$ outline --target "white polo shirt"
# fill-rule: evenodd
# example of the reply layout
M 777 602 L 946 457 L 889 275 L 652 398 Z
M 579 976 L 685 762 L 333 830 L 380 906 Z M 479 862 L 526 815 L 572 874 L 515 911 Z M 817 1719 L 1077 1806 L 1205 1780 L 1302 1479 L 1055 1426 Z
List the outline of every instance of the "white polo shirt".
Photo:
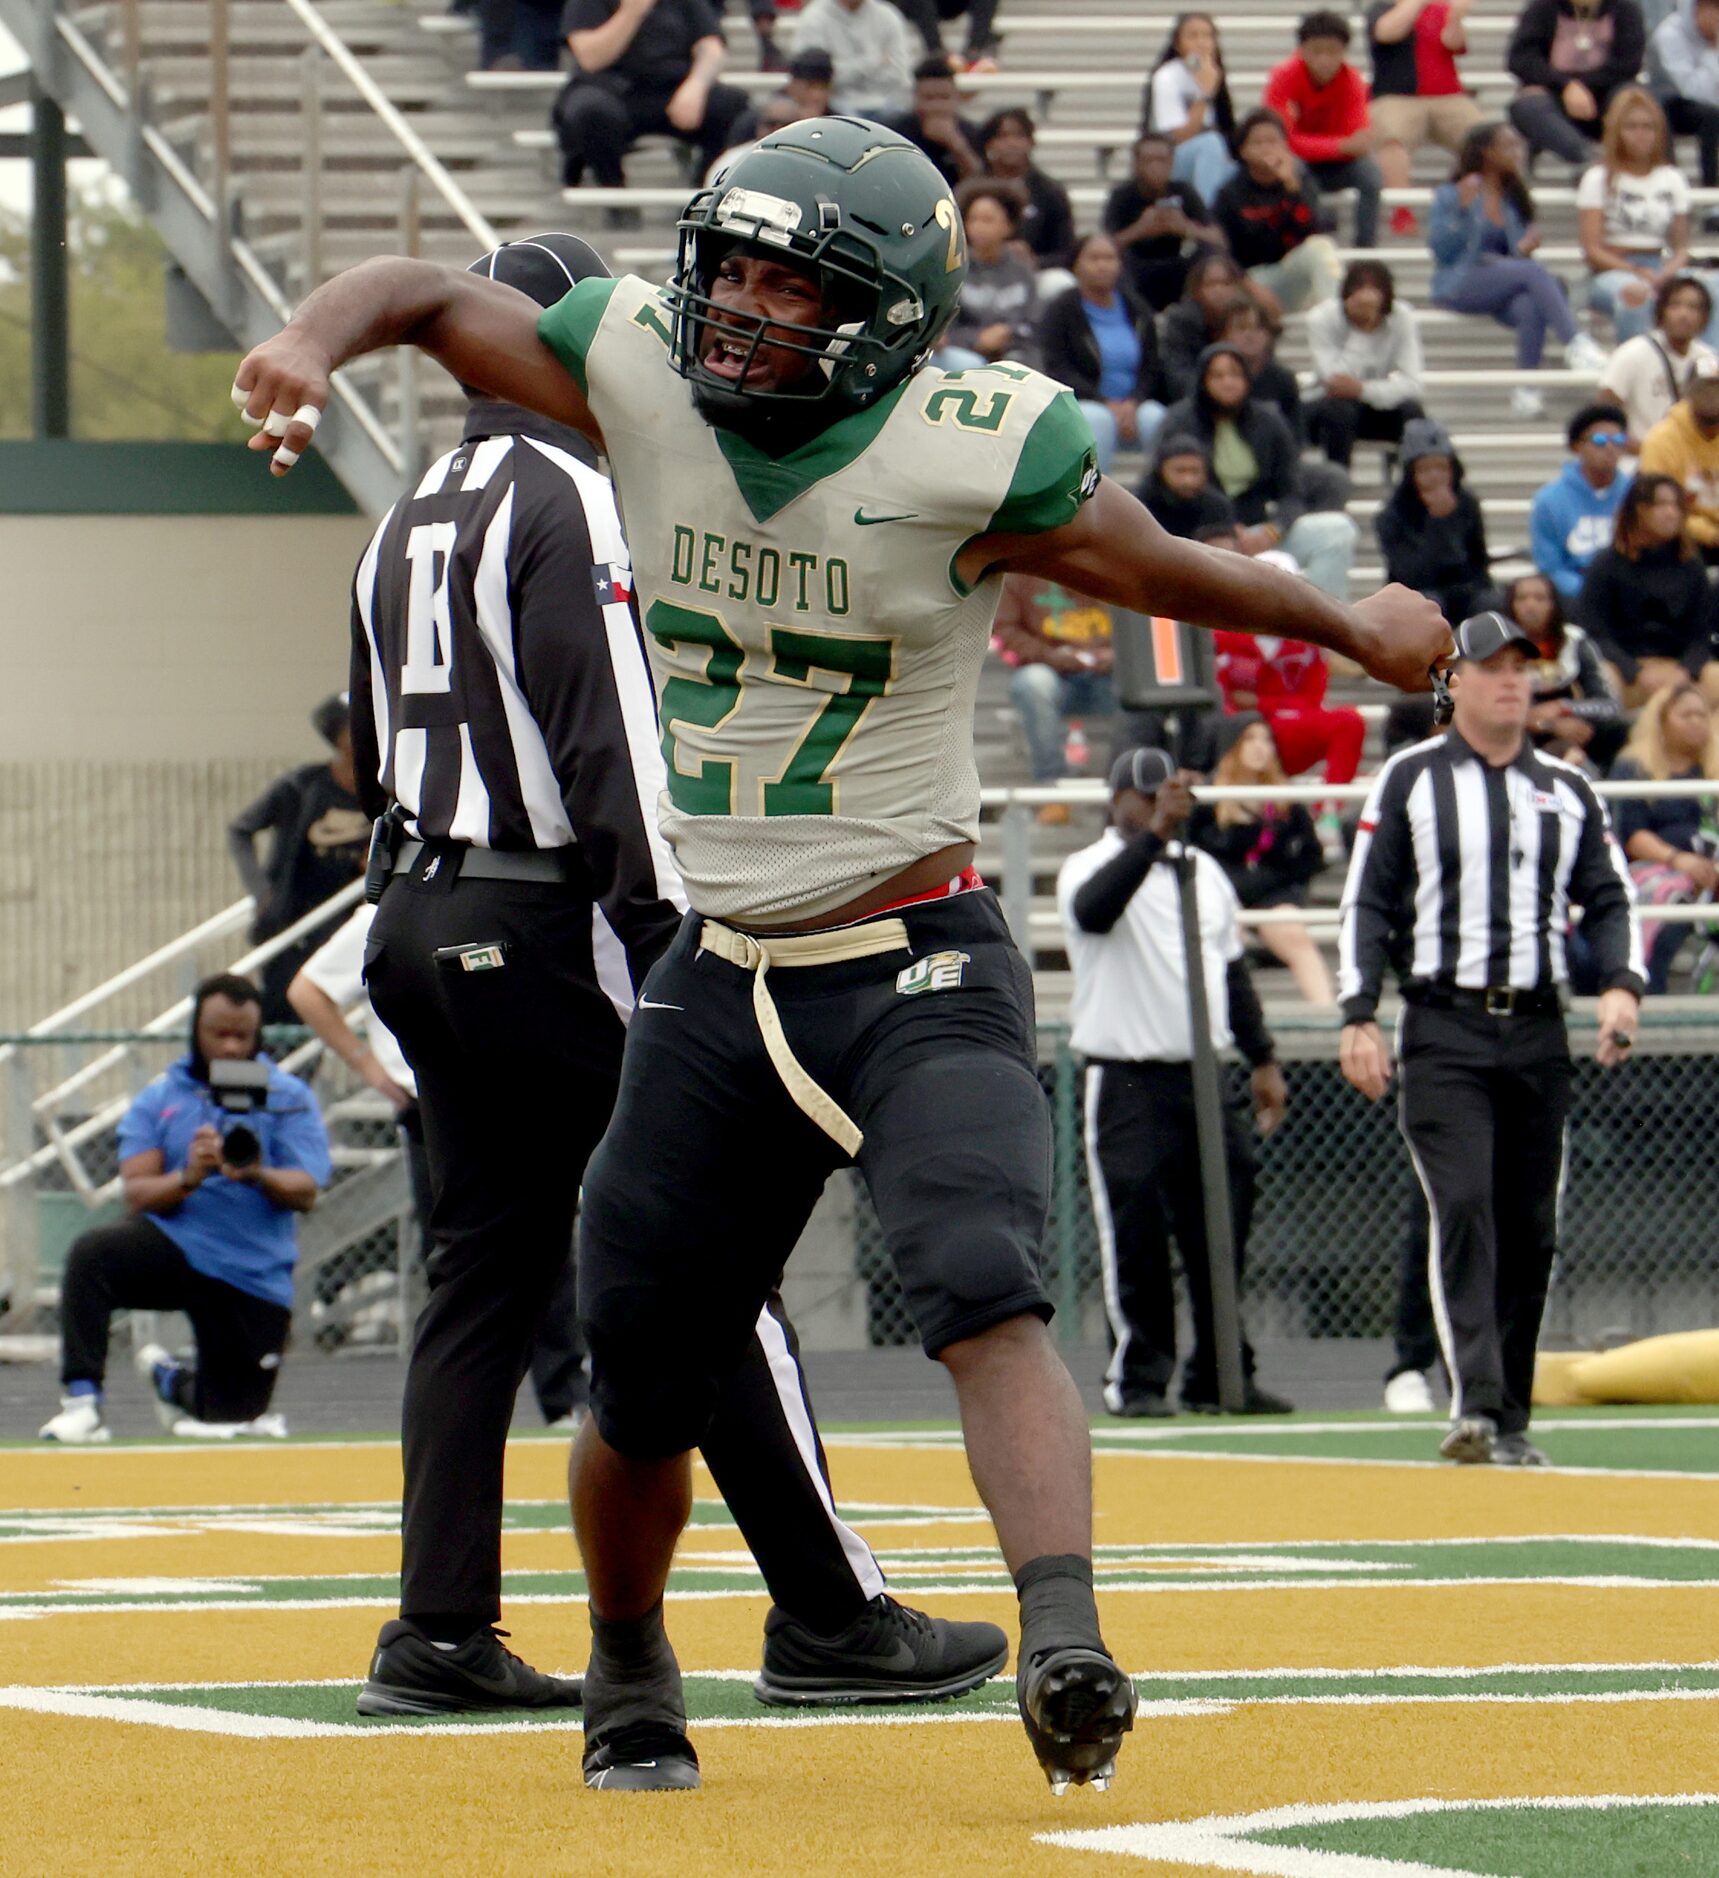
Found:
M 362 902 L 347 920 L 310 958 L 301 969 L 344 1013 L 359 1005 L 353 1016 L 353 1028 L 363 1033 L 380 1067 L 398 1086 L 416 1095 L 416 1078 L 395 1037 L 375 1014 L 365 993 L 362 975 L 365 947 L 376 912 L 375 906 Z
M 1081 885 L 1124 848 L 1124 837 L 1112 827 L 1095 844 L 1068 857 L 1058 874 L 1057 901 L 1073 970 L 1072 1047 L 1084 1056 L 1135 1061 L 1187 1062 L 1191 1055 L 1191 1033 L 1177 871 L 1166 862 L 1183 851 L 1181 842 L 1170 842 L 1108 934 L 1085 933 L 1075 922 L 1072 902 Z M 1231 1045 L 1226 974 L 1229 963 L 1242 956 L 1237 897 L 1221 866 L 1210 854 L 1195 848 L 1196 892 L 1213 1046 L 1220 1052 Z

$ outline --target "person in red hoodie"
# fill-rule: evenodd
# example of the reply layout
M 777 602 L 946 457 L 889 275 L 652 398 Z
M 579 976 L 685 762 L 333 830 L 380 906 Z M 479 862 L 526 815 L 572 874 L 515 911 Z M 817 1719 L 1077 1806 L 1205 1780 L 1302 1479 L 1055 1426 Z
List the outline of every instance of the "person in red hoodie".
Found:
M 1356 194 L 1355 245 L 1366 249 L 1376 245 L 1382 176 L 1371 154 L 1374 146 L 1367 82 L 1346 57 L 1352 29 L 1341 14 L 1321 9 L 1303 17 L 1297 27 L 1298 52 L 1270 72 L 1261 102 L 1285 121 L 1291 153 L 1310 167 L 1322 193 L 1353 188 Z
M 1272 636 L 1220 631 L 1215 637 L 1216 671 L 1228 714 L 1258 711 L 1271 728 L 1286 775 L 1304 773 L 1323 757 L 1325 782 L 1336 784 L 1352 781 L 1358 770 L 1365 733 L 1364 719 L 1353 707 L 1325 708 L 1329 671 L 1324 652 L 1315 646 Z

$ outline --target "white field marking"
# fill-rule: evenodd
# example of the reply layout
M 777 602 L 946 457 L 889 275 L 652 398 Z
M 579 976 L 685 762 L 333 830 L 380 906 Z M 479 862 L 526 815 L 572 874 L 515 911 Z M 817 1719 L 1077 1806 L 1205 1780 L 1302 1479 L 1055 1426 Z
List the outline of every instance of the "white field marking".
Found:
M 1459 1591 L 1512 1588 L 1558 1588 L 1715 1593 L 1719 1581 L 1658 1579 L 1623 1575 L 1568 1575 L 1437 1579 L 1309 1577 L 1168 1580 L 1101 1578 L 1100 1587 L 1106 1594 L 1203 1595 L 1281 1591 L 1338 1590 Z M 242 1597 L 158 1602 L 103 1601 L 88 1603 L 0 1605 L 0 1620 L 119 1614 L 204 1614 L 237 1610 L 278 1612 L 373 1609 L 398 1610 L 398 1596 L 295 1598 Z M 914 1599 L 965 1598 L 977 1591 L 1004 1592 L 1013 1590 L 1006 1572 L 999 1569 L 989 1581 L 972 1577 L 952 1583 L 913 1583 L 902 1586 Z M 669 1590 L 665 1595 L 670 1603 L 769 1598 L 762 1581 L 756 1586 L 715 1589 Z M 583 1592 L 518 1593 L 504 1590 L 504 1602 L 510 1606 L 580 1606 L 586 1602 Z
M 1341 1680 L 1434 1677 L 1449 1679 L 1474 1679 L 1499 1675 L 1557 1675 L 1612 1674 L 1638 1672 L 1719 1671 L 1719 1658 L 1686 1662 L 1665 1660 L 1562 1663 L 1556 1662 L 1437 1666 L 1429 1665 L 1401 1665 L 1354 1668 L 1326 1667 L 1294 1667 L 1136 1672 L 1153 1679 L 1172 1675 L 1182 1681 L 1261 1679 Z
M 582 1721 L 420 1722 L 402 1724 L 360 1719 L 339 1723 L 211 1710 L 129 1696 L 99 1695 L 72 1688 L 0 1688 L 0 1709 L 141 1724 L 184 1731 L 254 1738 L 378 1737 L 471 1734 L 583 1732 Z M 812 1714 L 761 1713 L 754 1717 L 696 1718 L 692 1725 L 695 1733 L 713 1729 L 799 1729 L 823 1727 L 890 1727 L 971 1723 L 1018 1722 L 1013 1712 L 928 1711 L 907 1715 L 822 1710 Z M 1202 1712 L 1211 1705 L 1189 1705 L 1192 1712 Z M 288 1687 L 305 1685 L 275 1684 L 250 1686 Z M 198 1685 L 156 1685 L 178 1689 Z M 248 1685 L 206 1685 L 212 1689 Z
M 1448 1417 L 1438 1413 L 1424 1416 L 1396 1416 L 1381 1420 L 1316 1422 L 1287 1420 L 1248 1422 L 1246 1437 L 1291 1437 L 1310 1434 L 1374 1433 L 1436 1430 L 1448 1426 Z M 1559 1417 L 1534 1417 L 1532 1426 L 1539 1433 L 1661 1430 L 1665 1429 L 1719 1431 L 1719 1416 L 1606 1418 L 1595 1419 Z M 1198 1419 L 1158 1428 L 1096 1426 L 1092 1432 L 1110 1439 L 1132 1442 L 1176 1441 L 1243 1432 L 1232 1423 L 1205 1417 L 1203 1427 Z
M 1254 1813 L 1157 1824 L 1145 1823 L 1034 1835 L 1037 1842 L 1066 1849 L 1109 1853 L 1172 1864 L 1201 1866 L 1263 1878 L 1485 1878 L 1452 1867 L 1251 1842 L 1246 1835 L 1363 1820 L 1393 1820 L 1460 1811 L 1571 1810 L 1605 1811 L 1640 1806 L 1694 1807 L 1719 1804 L 1719 1793 L 1660 1794 L 1510 1798 L 1484 1800 L 1428 1799 L 1388 1802 L 1289 1806 Z
M 1402 1665 L 1354 1668 L 1289 1666 L 1239 1669 L 1138 1669 L 1131 1674 L 1142 1680 L 1216 1681 L 1325 1680 L 1340 1681 L 1427 1678 L 1466 1680 L 1501 1675 L 1577 1675 L 1691 1671 L 1719 1672 L 1719 1659 L 1691 1661 L 1664 1660 L 1572 1663 L 1552 1662 L 1487 1665 Z M 350 1676 L 323 1678 L 255 1678 L 188 1682 L 157 1679 L 92 1685 L 49 1684 L 42 1687 L 76 1693 L 95 1689 L 110 1695 L 145 1694 L 188 1689 L 214 1691 L 272 1688 L 353 1687 L 357 1679 Z M 697 1681 L 752 1682 L 759 1672 L 752 1668 L 697 1669 L 685 1672 Z M 988 1687 L 1014 1689 L 1013 1673 L 1007 1671 L 991 1678 Z M 583 1670 L 562 1666 L 545 1673 L 577 1677 Z

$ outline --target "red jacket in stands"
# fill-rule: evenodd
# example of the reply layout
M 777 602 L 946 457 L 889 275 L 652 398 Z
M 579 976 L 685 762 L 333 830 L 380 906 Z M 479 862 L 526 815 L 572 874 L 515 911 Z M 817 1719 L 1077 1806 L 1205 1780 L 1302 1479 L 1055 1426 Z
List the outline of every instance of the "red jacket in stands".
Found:
M 1257 708 L 1268 719 L 1284 709 L 1315 710 L 1323 703 L 1330 675 L 1323 653 L 1315 647 L 1288 639 L 1221 631 L 1215 634 L 1216 670 L 1228 711 Z M 1238 706 L 1234 693 L 1251 693 L 1256 703 Z
M 1340 144 L 1354 133 L 1368 127 L 1370 120 L 1368 86 L 1357 70 L 1346 62 L 1329 85 L 1316 88 L 1304 61 L 1297 54 L 1279 65 L 1269 75 L 1261 102 L 1285 121 L 1291 153 L 1307 163 L 1331 163 L 1348 160 Z

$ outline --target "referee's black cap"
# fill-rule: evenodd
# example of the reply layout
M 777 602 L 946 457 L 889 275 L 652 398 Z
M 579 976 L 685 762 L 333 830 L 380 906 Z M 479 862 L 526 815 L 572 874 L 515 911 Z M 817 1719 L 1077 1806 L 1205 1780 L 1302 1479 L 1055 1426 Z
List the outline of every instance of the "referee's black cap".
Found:
M 1455 632 L 1458 659 L 1481 662 L 1512 645 L 1520 647 L 1532 658 L 1538 659 L 1541 652 L 1531 637 L 1507 615 L 1497 610 L 1487 610 L 1463 620 Z
M 1125 790 L 1132 790 L 1146 796 L 1152 796 L 1176 775 L 1176 766 L 1169 754 L 1160 748 L 1143 746 L 1123 752 L 1113 763 L 1109 777 L 1109 786 L 1113 796 Z
M 504 243 L 473 262 L 466 271 L 499 281 L 526 294 L 545 309 L 555 305 L 584 278 L 610 278 L 610 270 L 599 254 L 582 238 L 566 233 L 549 232 Z

